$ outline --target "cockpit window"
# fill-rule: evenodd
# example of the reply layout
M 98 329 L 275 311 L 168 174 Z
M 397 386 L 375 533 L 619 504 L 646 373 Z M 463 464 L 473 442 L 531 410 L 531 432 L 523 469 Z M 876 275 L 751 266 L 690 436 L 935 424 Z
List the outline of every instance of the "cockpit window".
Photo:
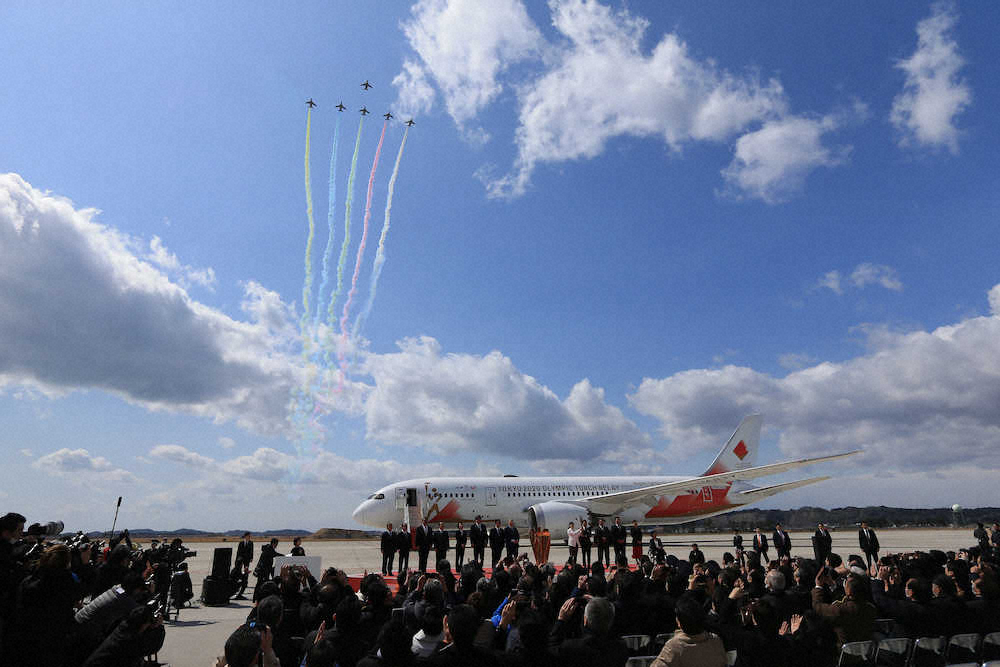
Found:
M 373 498 L 377 500 L 381 500 L 385 498 L 385 494 L 383 493 L 378 493 L 373 496 Z

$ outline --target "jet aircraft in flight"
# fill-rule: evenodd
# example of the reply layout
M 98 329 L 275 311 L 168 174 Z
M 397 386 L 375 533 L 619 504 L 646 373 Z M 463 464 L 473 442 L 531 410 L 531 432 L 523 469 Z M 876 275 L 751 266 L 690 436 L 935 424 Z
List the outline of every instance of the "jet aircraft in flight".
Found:
M 405 122 L 407 126 L 411 127 L 416 124 L 412 118 Z
M 387 113 L 383 115 L 386 120 L 393 118 L 392 114 L 389 112 L 387 112 Z
M 370 81 L 366 80 L 360 85 L 363 89 L 367 90 L 373 87 L 374 86 L 368 82 Z
M 361 115 L 367 115 L 370 113 L 367 109 L 367 108 L 363 106 L 360 110 Z
M 346 106 L 342 104 L 342 101 L 337 105 L 335 107 L 339 112 L 343 112 L 346 108 Z
M 309 98 L 306 102 L 307 106 L 311 108 L 317 107 L 318 105 L 314 102 L 312 98 Z

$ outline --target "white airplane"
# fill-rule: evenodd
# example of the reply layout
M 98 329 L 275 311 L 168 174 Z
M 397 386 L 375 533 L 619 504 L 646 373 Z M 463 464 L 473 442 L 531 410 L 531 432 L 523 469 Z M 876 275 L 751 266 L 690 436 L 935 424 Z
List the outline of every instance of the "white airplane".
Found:
M 762 424 L 762 415 L 750 415 L 744 419 L 709 468 L 699 477 L 659 476 L 565 476 L 441 477 L 407 480 L 389 485 L 372 494 L 354 510 L 353 517 L 359 524 L 382 528 L 388 523 L 407 523 L 412 530 L 423 519 L 433 526 L 440 522 L 453 526 L 460 521 L 469 526 L 478 515 L 485 522 L 513 520 L 519 529 L 547 529 L 552 539 L 566 538 L 567 523 L 620 516 L 625 525 L 636 519 L 640 525 L 678 524 L 726 513 L 782 492 L 829 479 L 824 476 L 759 487 L 749 485 L 748 480 L 780 473 L 803 466 L 845 458 L 859 451 L 755 466 Z

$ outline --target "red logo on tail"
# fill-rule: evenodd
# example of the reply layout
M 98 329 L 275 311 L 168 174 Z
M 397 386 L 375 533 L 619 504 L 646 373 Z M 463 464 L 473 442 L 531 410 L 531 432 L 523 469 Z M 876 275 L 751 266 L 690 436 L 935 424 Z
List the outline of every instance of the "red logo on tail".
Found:
M 748 455 L 748 451 L 743 440 L 742 439 L 734 449 L 733 452 L 741 461 Z

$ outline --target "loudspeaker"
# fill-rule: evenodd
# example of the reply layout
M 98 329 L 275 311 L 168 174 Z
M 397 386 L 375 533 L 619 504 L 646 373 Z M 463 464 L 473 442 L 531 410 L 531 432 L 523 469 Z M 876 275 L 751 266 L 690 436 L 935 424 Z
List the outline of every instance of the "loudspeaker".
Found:
M 223 548 L 215 548 L 214 552 L 211 576 L 220 580 L 227 580 L 231 569 L 232 551 L 232 547 L 225 547 Z
M 224 577 L 220 579 L 210 575 L 203 580 L 202 589 L 202 600 L 205 606 L 223 606 L 228 605 L 231 592 L 231 585 L 227 578 Z

